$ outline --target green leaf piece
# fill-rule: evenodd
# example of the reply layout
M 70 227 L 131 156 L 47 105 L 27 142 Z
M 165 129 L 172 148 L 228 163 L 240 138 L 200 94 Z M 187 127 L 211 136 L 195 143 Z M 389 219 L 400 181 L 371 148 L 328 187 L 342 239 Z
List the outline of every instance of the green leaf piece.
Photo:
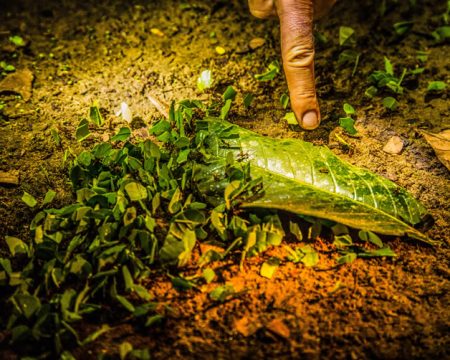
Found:
M 147 199 L 148 195 L 146 188 L 141 183 L 137 182 L 130 182 L 125 185 L 125 190 L 131 201 L 137 201 Z
M 375 234 L 373 232 L 367 231 L 362 231 L 362 230 L 358 232 L 358 235 L 361 240 L 364 241 L 370 242 L 380 248 L 384 247 L 383 246 L 383 243 L 381 239 Z
M 83 346 L 88 344 L 94 341 L 102 335 L 107 332 L 111 330 L 110 326 L 106 324 L 103 324 L 100 328 L 89 335 L 82 341 L 82 344 Z
M 346 117 L 344 118 L 340 118 L 339 120 L 339 124 L 348 134 L 352 135 L 356 135 L 357 133 L 357 131 L 355 127 L 354 126 L 355 121 L 350 117 Z
M 306 267 L 313 267 L 317 265 L 319 261 L 319 255 L 315 250 L 314 248 L 309 245 L 307 245 L 299 249 L 304 255 L 300 260 Z
M 370 87 L 366 89 L 365 94 L 367 97 L 372 98 L 377 95 L 378 91 L 377 87 L 373 86 L 370 86 Z
M 32 195 L 25 191 L 24 191 L 23 195 L 21 199 L 26 205 L 32 208 L 36 206 L 37 204 L 37 200 Z
M 445 82 L 441 81 L 433 81 L 428 84 L 427 91 L 430 92 L 437 92 L 442 91 L 446 89 L 447 85 Z
M 398 102 L 395 98 L 391 97 L 385 97 L 384 99 L 383 97 L 382 103 L 384 107 L 392 111 L 393 111 L 397 108 L 398 104 Z
M 53 128 L 51 130 L 51 135 L 53 140 L 57 146 L 60 146 L 61 144 L 61 138 L 57 129 Z
M 379 249 L 373 250 L 369 250 L 358 254 L 358 257 L 363 257 L 361 258 L 368 257 L 396 257 L 397 255 L 393 250 L 388 247 L 384 247 Z
M 204 269 L 202 275 L 206 282 L 207 283 L 209 284 L 210 283 L 215 279 L 216 275 L 213 269 L 209 268 L 205 268 L 207 269 Z
M 98 105 L 95 102 L 90 108 L 89 114 L 89 118 L 91 122 L 92 122 L 98 126 L 102 126 L 104 124 L 104 120 L 100 112 Z
M 60 356 L 61 356 L 61 360 L 76 360 L 76 359 L 70 352 L 66 350 L 67 351 L 62 352 Z
M 131 129 L 128 127 L 122 127 L 118 132 L 118 133 L 114 135 L 111 139 L 112 142 L 122 141 L 123 142 L 127 140 L 131 135 Z
M 280 259 L 273 257 L 267 261 L 262 264 L 260 271 L 260 275 L 268 279 L 271 279 L 280 265 Z
M 303 235 L 300 228 L 298 223 L 290 221 L 289 225 L 289 229 L 291 234 L 294 235 L 298 242 L 303 240 Z
M 356 112 L 354 108 L 350 104 L 346 103 L 345 102 L 343 106 L 344 112 L 345 112 L 347 116 L 354 115 Z
M 384 57 L 384 61 L 385 69 L 386 74 L 393 76 L 394 74 L 394 69 L 392 64 L 390 60 L 386 57 Z
M 10 37 L 9 36 L 9 41 L 14 44 L 14 45 L 18 47 L 22 47 L 26 45 L 25 41 L 24 40 L 21 36 L 15 35 Z
M 350 235 L 346 234 L 341 234 L 343 235 L 335 235 L 334 238 L 333 245 L 334 245 L 338 248 L 342 248 L 340 249 L 353 245 L 353 241 Z
M 4 61 L 0 61 L 0 67 L 6 72 L 12 72 L 16 70 L 16 69 L 13 65 L 9 64 Z
M 340 65 L 353 64 L 353 67 L 352 76 L 354 76 L 356 72 L 359 62 L 361 55 L 361 53 L 356 51 L 352 49 L 345 49 L 339 54 L 338 63 Z
M 231 285 L 222 285 L 224 286 L 219 286 L 212 290 L 209 295 L 211 299 L 216 301 L 221 302 L 225 301 L 226 299 L 234 294 L 235 294 L 235 290 L 233 286 Z
M 133 351 L 133 346 L 131 343 L 124 341 L 126 342 L 122 342 L 119 346 L 119 352 L 120 360 L 125 360 L 129 354 Z
M 81 142 L 82 141 L 86 139 L 86 138 L 90 136 L 89 125 L 89 123 L 87 119 L 82 119 L 79 124 L 76 130 L 76 139 Z
M 184 243 L 180 240 L 177 239 L 173 236 L 169 234 L 166 238 L 162 247 L 159 253 L 159 256 L 162 262 L 167 263 L 177 263 L 180 254 L 182 254 L 185 249 Z
M 40 309 L 41 305 L 41 303 L 39 299 L 35 296 L 27 294 L 18 294 L 14 296 L 14 299 L 17 305 L 19 311 L 28 319 L 29 319 Z
M 283 93 L 280 98 L 280 104 L 282 105 L 283 109 L 286 109 L 288 107 L 290 100 L 289 96 L 285 93 Z
M 223 100 L 225 101 L 230 100 L 234 100 L 237 94 L 236 90 L 231 86 L 228 86 L 225 91 L 223 95 Z
M 427 61 L 430 54 L 430 52 L 424 51 L 417 51 L 416 53 L 416 57 L 420 62 L 425 63 Z
M 133 304 L 123 296 L 117 294 L 116 299 L 123 307 L 124 308 L 130 312 L 130 313 L 134 313 L 135 312 L 135 308 Z
M 84 151 L 80 153 L 77 158 L 77 163 L 82 166 L 86 168 L 91 164 L 92 160 L 92 156 L 90 152 L 88 151 Z
M 191 230 L 187 230 L 182 236 L 183 250 L 178 256 L 178 266 L 181 267 L 186 266 L 189 262 L 191 257 L 192 251 L 196 243 L 196 236 L 195 232 Z
M 9 249 L 12 256 L 14 256 L 17 254 L 28 254 L 29 250 L 27 244 L 20 239 L 18 238 L 9 236 L 5 236 L 5 239 Z
M 220 117 L 222 120 L 226 120 L 228 118 L 228 114 L 230 110 L 232 104 L 232 100 L 231 99 L 227 99 L 225 102 L 224 106 L 222 107 Z
M 250 108 L 251 105 L 254 99 L 254 95 L 250 93 L 248 93 L 244 96 L 243 103 L 243 104 L 246 109 Z
M 414 22 L 412 21 L 404 21 L 396 23 L 393 26 L 395 32 L 398 36 L 402 36 L 408 33 L 413 28 Z
M 357 254 L 355 253 L 350 252 L 340 257 L 336 260 L 337 264 L 341 265 L 351 263 L 355 261 L 357 257 Z
M 450 38 L 450 26 L 443 26 L 435 29 L 435 31 L 433 31 L 431 35 L 432 35 L 437 43 L 442 43 L 449 40 Z
M 49 189 L 46 194 L 45 196 L 42 204 L 43 206 L 48 204 L 52 202 L 54 199 L 56 195 L 56 192 L 50 189 Z
M 283 119 L 289 124 L 287 125 L 297 126 L 298 124 L 297 120 L 295 116 L 294 112 L 290 112 L 286 113 Z
M 127 266 L 125 264 L 122 268 L 122 272 L 124 281 L 125 289 L 127 291 L 131 291 L 131 290 L 134 286 L 134 284 L 132 276 Z
M 275 60 L 269 64 L 265 72 L 260 74 L 255 74 L 255 79 L 259 81 L 269 81 L 273 80 L 276 76 L 276 75 L 280 73 L 280 66 L 279 62 Z
M 326 45 L 328 42 L 328 38 L 323 34 L 318 31 L 315 30 L 314 33 L 314 37 L 315 41 L 319 43 L 319 44 Z
M 355 41 L 355 37 L 354 36 L 355 32 L 353 28 L 345 26 L 341 26 L 339 29 L 339 42 L 340 46 L 349 46 L 354 45 Z

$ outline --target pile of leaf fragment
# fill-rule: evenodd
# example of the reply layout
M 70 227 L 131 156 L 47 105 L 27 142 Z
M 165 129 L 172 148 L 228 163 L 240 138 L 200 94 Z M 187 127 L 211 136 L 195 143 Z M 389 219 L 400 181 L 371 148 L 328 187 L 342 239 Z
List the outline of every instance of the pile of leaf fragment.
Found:
M 160 120 L 149 130 L 153 138 L 138 142 L 130 142 L 130 129 L 124 127 L 111 141 L 97 144 L 91 150 L 82 152 L 71 160 L 70 177 L 77 201 L 60 209 L 45 209 L 37 214 L 30 226 L 32 238 L 29 242 L 8 236 L 7 241 L 12 254 L 18 260 L 0 259 L 0 284 L 3 321 L 13 344 L 22 346 L 24 353 L 64 354 L 64 358 L 72 358 L 67 346 L 84 345 L 108 330 L 107 324 L 83 340 L 73 326 L 80 320 L 96 317 L 107 309 L 115 308 L 149 327 L 162 318 L 156 311 L 156 304 L 142 283 L 155 269 L 181 267 L 191 262 L 192 253 L 199 242 L 211 242 L 222 248 L 222 252 L 210 250 L 202 254 L 197 263 L 202 266 L 225 257 L 231 252 L 240 254 L 242 261 L 267 249 L 281 244 L 285 231 L 275 210 L 283 208 L 298 214 L 316 216 L 314 204 L 309 204 L 311 211 L 282 193 L 292 185 L 292 195 L 299 191 L 299 186 L 279 178 L 271 171 L 264 173 L 264 166 L 247 160 L 257 154 L 262 139 L 225 121 L 231 102 L 227 102 L 221 112 L 221 118 L 208 118 L 209 110 L 199 101 L 182 101 L 177 107 L 171 106 L 169 118 Z M 338 262 L 352 261 L 358 256 L 394 256 L 393 251 L 383 245 L 380 238 L 366 230 L 380 230 L 379 222 L 388 221 L 386 233 L 394 235 L 412 234 L 419 238 L 420 234 L 391 215 L 381 216 L 376 210 L 372 223 L 355 223 L 354 214 L 342 217 L 343 223 L 365 230 L 360 232 L 361 239 L 373 242 L 379 249 L 371 250 L 355 247 L 346 230 L 340 232 L 334 240 L 342 255 Z M 308 245 L 295 251 L 290 249 L 290 260 L 312 266 L 317 263 L 317 253 Z M 291 223 L 291 232 L 301 241 L 301 234 L 296 223 Z M 257 149 L 245 150 L 245 139 L 258 143 Z M 346 200 L 340 198 L 334 200 L 349 211 L 356 208 L 355 204 L 347 208 Z M 81 121 L 78 134 L 88 131 L 86 122 Z M 182 286 L 184 279 L 173 276 L 174 286 Z M 329 213 L 332 226 L 336 218 L 331 205 Z M 220 299 L 224 294 L 219 289 L 211 298 Z M 206 281 L 215 275 L 205 272 Z M 278 203 L 271 197 L 278 192 Z M 136 357 L 148 355 L 135 352 Z

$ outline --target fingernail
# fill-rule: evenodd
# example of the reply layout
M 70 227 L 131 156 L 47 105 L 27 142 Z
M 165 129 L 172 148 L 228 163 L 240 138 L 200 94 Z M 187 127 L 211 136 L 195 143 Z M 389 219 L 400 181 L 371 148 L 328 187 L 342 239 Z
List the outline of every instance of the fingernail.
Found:
M 302 123 L 302 127 L 305 129 L 310 129 L 310 130 L 314 129 L 319 125 L 317 113 L 315 110 L 309 110 L 303 114 Z

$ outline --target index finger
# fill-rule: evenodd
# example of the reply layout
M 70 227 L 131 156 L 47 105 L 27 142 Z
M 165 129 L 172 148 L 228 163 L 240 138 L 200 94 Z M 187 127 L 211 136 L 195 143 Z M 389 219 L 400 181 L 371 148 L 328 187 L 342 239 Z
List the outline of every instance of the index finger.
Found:
M 315 89 L 314 66 L 313 14 L 313 0 L 277 0 L 276 3 L 277 12 L 280 20 L 283 65 L 290 93 L 292 108 L 300 125 L 306 129 L 314 129 L 320 124 L 320 113 Z

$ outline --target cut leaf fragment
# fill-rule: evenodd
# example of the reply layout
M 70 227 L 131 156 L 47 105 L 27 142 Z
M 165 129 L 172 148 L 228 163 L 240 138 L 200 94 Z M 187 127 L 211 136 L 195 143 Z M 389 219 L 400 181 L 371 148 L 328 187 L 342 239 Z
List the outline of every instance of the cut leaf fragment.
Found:
M 19 47 L 23 47 L 27 44 L 26 43 L 22 37 L 18 35 L 14 35 L 9 37 L 9 41 L 15 45 L 15 46 Z
M 127 127 L 122 127 L 110 140 L 113 142 L 122 141 L 126 141 L 131 135 L 131 129 Z
M 349 46 L 355 44 L 355 38 L 354 36 L 355 32 L 353 28 L 345 26 L 341 26 L 339 29 L 339 45 L 342 46 Z
M 82 141 L 86 139 L 86 138 L 90 136 L 89 125 L 89 123 L 87 119 L 82 119 L 79 124 L 76 130 L 76 138 L 78 141 Z
M 280 71 L 280 65 L 278 61 L 272 61 L 268 66 L 265 72 L 260 74 L 255 74 L 255 79 L 259 81 L 269 81 L 273 80 Z
M 233 286 L 231 285 L 222 285 L 224 286 L 219 286 L 217 287 L 209 293 L 210 298 L 213 300 L 221 302 L 225 301 L 226 299 L 234 294 L 235 294 L 235 290 Z
M 5 239 L 10 251 L 11 255 L 14 256 L 17 254 L 28 254 L 29 250 L 28 245 L 20 239 L 15 237 L 7 236 L 6 235 Z
M 272 258 L 262 264 L 260 271 L 260 275 L 268 279 L 271 279 L 280 265 L 280 259 L 274 257 Z
M 398 104 L 398 102 L 395 98 L 391 97 L 384 97 L 382 101 L 383 106 L 392 111 L 393 111 L 397 108 Z
M 98 126 L 102 126 L 104 124 L 104 120 L 100 112 L 100 110 L 96 102 L 90 107 L 89 116 L 90 120 L 96 125 Z
M 384 247 L 383 246 L 383 243 L 381 239 L 375 234 L 369 231 L 359 231 L 358 235 L 361 240 L 364 241 L 370 242 L 380 248 Z
M 28 206 L 32 208 L 36 206 L 37 204 L 37 200 L 32 195 L 25 191 L 24 192 L 22 198 L 21 198 L 24 203 Z
M 283 119 L 289 124 L 287 125 L 291 125 L 295 126 L 298 125 L 297 119 L 296 118 L 294 112 L 287 112 Z
M 336 259 L 336 262 L 340 265 L 354 262 L 356 260 L 357 256 L 357 254 L 355 253 L 348 253 Z
M 445 82 L 441 81 L 433 81 L 428 84 L 427 91 L 432 92 L 437 92 L 442 91 L 446 89 L 447 85 Z
M 146 188 L 141 183 L 132 181 L 125 185 L 125 189 L 131 201 L 137 201 L 146 199 L 148 195 L 147 192 Z
M 356 135 L 357 133 L 357 131 L 355 127 L 354 126 L 355 121 L 350 117 L 346 117 L 344 118 L 340 118 L 339 121 L 340 126 L 349 134 L 352 135 Z
M 51 189 L 49 189 L 46 194 L 43 201 L 42 205 L 46 205 L 52 202 L 56 195 L 56 192 Z

